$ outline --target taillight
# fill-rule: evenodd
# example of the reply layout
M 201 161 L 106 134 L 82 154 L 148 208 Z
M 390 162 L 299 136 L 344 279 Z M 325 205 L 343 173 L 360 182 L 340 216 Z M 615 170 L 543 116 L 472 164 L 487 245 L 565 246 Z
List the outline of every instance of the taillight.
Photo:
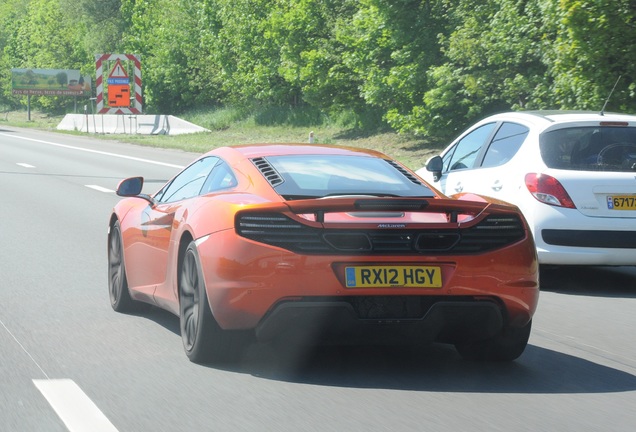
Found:
M 548 175 L 534 173 L 530 173 L 525 176 L 526 187 L 535 198 L 539 201 L 546 204 L 556 206 L 575 209 L 576 207 L 567 192 L 558 180 Z

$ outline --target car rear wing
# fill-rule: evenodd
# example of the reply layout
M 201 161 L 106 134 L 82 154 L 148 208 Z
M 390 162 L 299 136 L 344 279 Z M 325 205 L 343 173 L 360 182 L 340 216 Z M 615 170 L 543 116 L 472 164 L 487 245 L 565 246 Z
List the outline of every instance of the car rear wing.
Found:
M 478 253 L 513 244 L 529 237 L 527 225 L 518 210 L 514 207 L 482 202 L 459 201 L 450 199 L 358 198 L 335 198 L 304 200 L 282 203 L 257 205 L 236 213 L 235 228 L 238 235 L 254 241 L 279 247 L 301 253 L 319 254 L 332 253 L 416 254 L 431 253 Z
M 313 222 L 318 226 L 327 222 L 326 215 L 337 213 L 347 213 L 360 217 L 381 218 L 385 216 L 389 218 L 397 213 L 406 213 L 436 216 L 429 219 L 426 223 L 434 223 L 453 224 L 468 223 L 477 219 L 485 212 L 489 214 L 493 212 L 512 213 L 519 213 L 515 207 L 475 201 L 469 201 L 440 198 L 364 197 L 327 197 L 329 198 L 312 199 L 260 204 L 238 212 L 237 218 L 245 211 L 285 213 L 289 215 L 301 215 L 304 222 Z

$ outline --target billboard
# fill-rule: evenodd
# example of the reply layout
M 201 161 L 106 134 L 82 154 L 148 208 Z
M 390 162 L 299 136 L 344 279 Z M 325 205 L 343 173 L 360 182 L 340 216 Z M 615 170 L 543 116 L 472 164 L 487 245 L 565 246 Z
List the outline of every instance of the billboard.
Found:
M 80 70 L 46 69 L 30 69 L 11 69 L 12 81 L 12 95 L 62 96 L 90 96 L 92 92 L 90 76 L 81 76 Z

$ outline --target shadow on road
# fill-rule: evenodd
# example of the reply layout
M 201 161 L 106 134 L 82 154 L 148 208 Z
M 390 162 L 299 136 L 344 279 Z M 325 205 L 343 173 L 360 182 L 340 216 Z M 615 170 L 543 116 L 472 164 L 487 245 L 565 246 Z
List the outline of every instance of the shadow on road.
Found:
M 570 394 L 589 393 L 604 393 L 636 391 L 636 376 L 626 372 L 563 353 L 531 345 L 517 361 L 509 363 L 463 361 L 451 345 L 433 344 L 415 348 L 404 346 L 391 347 L 367 345 L 361 346 L 302 346 L 290 344 L 265 344 L 254 342 L 244 348 L 241 358 L 234 363 L 206 366 L 234 373 L 248 374 L 266 379 L 307 384 L 342 387 L 448 392 Z M 180 334 L 178 318 L 167 312 L 154 308 L 142 315 L 177 335 Z M 183 361 L 188 362 L 184 353 Z
M 548 267 L 541 267 L 540 274 L 541 290 L 590 296 L 611 297 L 621 297 L 636 298 L 636 266 L 628 267 L 605 267 L 583 266 L 552 266 Z
M 470 362 L 462 360 L 451 346 L 435 344 L 417 349 L 406 347 L 376 347 L 372 346 L 352 347 L 274 347 L 270 345 L 254 344 L 247 348 L 242 360 L 237 365 L 226 365 L 223 369 L 234 372 L 251 374 L 266 379 L 327 386 L 447 392 L 576 394 L 581 393 L 603 393 L 636 391 L 636 377 L 628 373 L 579 358 L 543 348 L 529 345 L 523 356 L 514 363 L 490 363 Z
M 556 394 L 607 393 L 636 391 L 636 375 L 567 354 L 536 346 L 530 345 L 517 361 L 509 363 L 486 363 L 463 361 L 452 346 L 436 344 L 421 347 L 345 346 L 301 346 L 289 344 L 264 344 L 253 342 L 245 348 L 242 357 L 236 363 L 208 366 L 234 373 L 248 374 L 266 379 L 326 386 L 444 392 Z M 609 268 L 599 267 L 556 267 L 542 270 L 542 289 L 574 295 L 636 298 L 636 267 Z M 167 312 L 154 308 L 142 315 L 156 322 L 175 334 L 180 335 L 178 318 Z

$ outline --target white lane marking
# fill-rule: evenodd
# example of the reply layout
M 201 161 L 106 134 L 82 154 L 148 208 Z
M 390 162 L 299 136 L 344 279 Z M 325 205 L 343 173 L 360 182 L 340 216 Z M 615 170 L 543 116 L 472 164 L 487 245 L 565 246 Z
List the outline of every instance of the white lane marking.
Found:
M 35 168 L 35 166 L 25 163 L 16 163 L 16 165 L 26 168 Z
M 69 430 L 71 432 L 117 432 L 117 430 L 113 425 L 94 403 L 80 388 L 75 382 L 69 379 L 37 380 L 32 381 L 46 399 Z
M 108 193 L 115 193 L 115 191 L 110 189 L 106 188 L 96 185 L 85 185 L 85 187 L 93 189 L 101 192 Z
M 11 134 L 4 133 L 0 133 L 0 135 L 9 136 L 13 138 L 21 139 L 58 147 L 86 152 L 114 157 L 141 162 L 157 165 L 175 168 L 183 170 L 184 166 L 166 163 L 152 160 L 134 157 L 130 156 L 107 152 L 97 150 L 89 149 L 56 143 L 35 139 L 18 136 Z
M 76 383 L 69 379 L 61 380 L 51 380 L 48 375 L 29 352 L 9 329 L 0 318 L 0 325 L 14 340 L 41 372 L 46 379 L 32 379 L 34 384 L 44 396 L 67 427 L 70 432 L 117 432 L 117 430 L 97 407 L 82 391 Z

